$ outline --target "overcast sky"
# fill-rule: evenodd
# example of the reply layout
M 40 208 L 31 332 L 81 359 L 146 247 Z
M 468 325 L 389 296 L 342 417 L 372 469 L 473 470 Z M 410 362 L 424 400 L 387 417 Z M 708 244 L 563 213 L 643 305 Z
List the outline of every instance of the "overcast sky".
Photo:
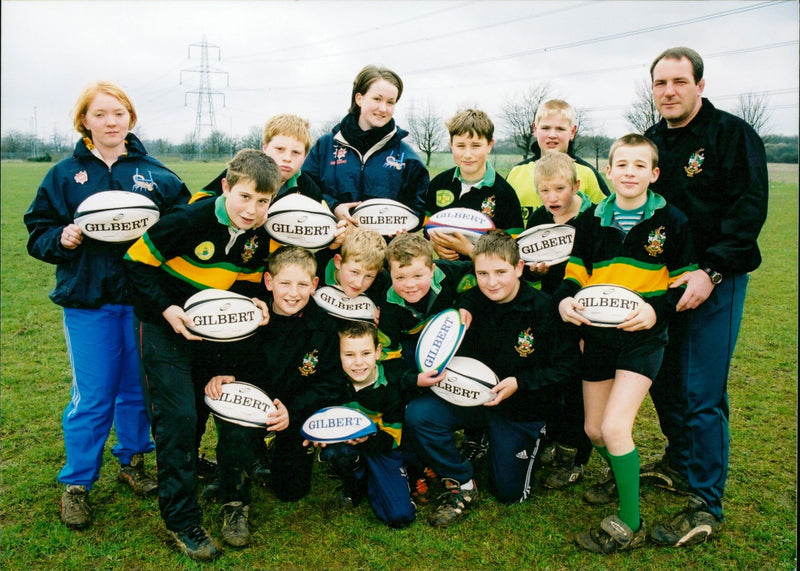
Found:
M 401 75 L 406 87 L 394 117 L 402 127 L 412 106 L 432 104 L 444 119 L 466 105 L 482 108 L 496 121 L 496 136 L 505 137 L 500 116 L 504 104 L 536 84 L 548 83 L 551 95 L 563 98 L 584 111 L 592 128 L 615 138 L 631 130 L 623 117 L 656 54 L 669 47 L 685 44 L 699 51 L 706 61 L 706 94 L 716 106 L 734 111 L 740 93 L 755 92 L 768 98 L 773 133 L 798 134 L 798 3 L 794 1 L 667 1 L 435 1 L 259 1 L 2 2 L 2 131 L 18 130 L 49 139 L 55 132 L 76 141 L 70 117 L 77 95 L 87 83 L 100 79 L 116 81 L 131 95 L 140 119 L 135 131 L 146 139 L 165 138 L 178 143 L 195 130 L 201 77 L 209 78 L 217 129 L 234 136 L 243 135 L 275 113 L 292 112 L 309 119 L 315 132 L 346 114 L 353 78 L 365 64 L 386 65 Z M 202 39 L 206 38 L 209 74 L 203 75 Z M 210 122 L 210 113 L 203 112 L 203 123 Z

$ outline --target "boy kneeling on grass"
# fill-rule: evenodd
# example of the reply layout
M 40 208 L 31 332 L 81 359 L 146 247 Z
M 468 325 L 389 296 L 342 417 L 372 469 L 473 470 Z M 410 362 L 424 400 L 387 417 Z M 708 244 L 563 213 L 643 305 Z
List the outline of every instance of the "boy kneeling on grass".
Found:
M 348 321 L 339 329 L 339 351 L 342 368 L 349 380 L 348 396 L 342 404 L 367 414 L 380 429 L 375 435 L 335 444 L 313 444 L 321 448 L 320 458 L 342 482 L 338 503 L 343 507 L 357 506 L 365 494 L 377 518 L 392 528 L 404 528 L 415 519 L 415 506 L 411 499 L 408 481 L 404 467 L 404 458 L 400 448 L 404 410 L 408 392 L 414 390 L 419 379 L 440 378 L 434 373 L 416 374 L 399 359 L 380 363 L 381 346 L 378 340 L 378 330 L 374 324 L 360 321 Z
M 697 268 L 690 261 L 688 222 L 684 214 L 647 188 L 658 178 L 658 151 L 653 143 L 641 135 L 629 134 L 616 141 L 610 149 L 607 173 L 616 192 L 578 217 L 574 245 L 562 284 L 553 296 L 563 321 L 580 326 L 584 343 L 582 372 L 586 431 L 595 448 L 612 470 L 619 497 L 619 512 L 604 519 L 596 529 L 575 535 L 575 541 L 584 549 L 598 553 L 611 553 L 644 546 L 647 532 L 639 511 L 639 454 L 632 437 L 632 428 L 639 409 L 661 365 L 667 338 L 667 324 L 685 288 L 672 286 L 682 275 Z M 599 283 L 623 286 L 637 292 L 646 300 L 615 328 L 594 327 L 581 312 L 584 308 L 573 296 L 582 287 Z
M 472 321 L 457 354 L 477 359 L 494 371 L 500 381 L 492 390 L 497 396 L 482 406 L 460 407 L 445 401 L 429 391 L 410 402 L 406 410 L 406 436 L 419 456 L 440 475 L 447 491 L 439 497 L 439 504 L 430 518 L 431 525 L 442 527 L 456 523 L 473 506 L 478 496 L 472 463 L 457 449 L 454 431 L 465 428 L 486 429 L 489 442 L 488 452 L 495 495 L 498 501 L 509 504 L 522 502 L 530 495 L 546 410 L 556 398 L 561 385 L 577 372 L 579 353 L 578 344 L 565 342 L 555 318 L 550 296 L 535 289 L 522 279 L 523 265 L 515 239 L 501 230 L 491 230 L 480 238 L 472 252 L 478 287 L 465 292 L 456 304 L 458 308 L 470 312 L 464 321 Z M 437 377 L 418 382 L 422 386 L 430 386 L 441 380 Z
M 217 457 L 223 520 L 222 536 L 225 543 L 234 547 L 247 546 L 251 539 L 248 520 L 251 500 L 250 467 L 268 432 L 275 434 L 272 444 L 275 460 L 271 466 L 270 488 L 280 501 L 297 501 L 310 491 L 314 456 L 308 454 L 299 430 L 303 421 L 318 409 L 341 402 L 346 392 L 346 385 L 339 366 L 336 321 L 310 299 L 318 284 L 314 254 L 295 246 L 282 246 L 270 255 L 264 279 L 269 293 L 266 300 L 271 315 L 269 323 L 251 337 L 234 343 L 226 343 L 215 366 L 225 375 L 214 376 L 205 387 L 205 394 L 214 400 L 220 396 L 222 385 L 237 380 L 251 383 L 264 390 L 273 399 L 278 410 L 268 417 L 266 429 L 244 427 L 215 418 L 218 431 Z

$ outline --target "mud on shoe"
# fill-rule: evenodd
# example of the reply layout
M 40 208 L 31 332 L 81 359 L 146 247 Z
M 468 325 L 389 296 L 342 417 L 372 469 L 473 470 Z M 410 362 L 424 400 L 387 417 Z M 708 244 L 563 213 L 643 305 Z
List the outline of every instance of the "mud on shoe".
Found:
M 134 454 L 131 459 L 131 463 L 127 465 L 121 463 L 117 478 L 118 481 L 130 487 L 135 494 L 143 496 L 150 495 L 157 493 L 158 485 L 157 481 L 149 474 L 144 469 L 144 454 Z
M 604 505 L 618 500 L 619 496 L 616 481 L 612 471 L 608 470 L 607 474 L 597 483 L 593 485 L 585 491 L 582 497 L 585 502 L 591 505 Z
M 666 546 L 681 547 L 695 545 L 706 541 L 714 534 L 718 532 L 721 522 L 709 511 L 706 503 L 699 498 L 693 496 L 688 501 L 686 507 L 665 523 L 655 526 L 650 533 L 650 538 L 657 544 Z
M 644 520 L 640 519 L 640 525 L 638 530 L 634 531 L 616 515 L 612 515 L 603 519 L 598 529 L 587 532 L 576 534 L 575 541 L 581 548 L 594 553 L 603 554 L 609 554 L 621 551 L 626 551 L 641 547 L 646 543 L 647 532 Z
M 674 492 L 684 494 L 691 494 L 692 492 L 687 478 L 682 474 L 670 466 L 666 456 L 660 459 L 659 461 L 643 465 L 640 470 L 640 482 L 664 489 Z
M 92 520 L 92 513 L 91 508 L 88 503 L 88 492 L 85 485 L 67 485 L 62 495 L 61 501 L 60 516 L 63 523 L 67 525 L 70 529 L 84 529 L 90 525 Z
M 219 553 L 216 545 L 200 524 L 191 524 L 185 528 L 176 532 L 168 530 L 168 533 L 174 541 L 179 550 L 192 559 L 200 561 L 206 561 L 215 558 Z
M 462 489 L 459 483 L 455 480 L 447 478 L 443 478 L 442 482 L 447 490 L 438 497 L 439 504 L 429 519 L 429 523 L 433 526 L 438 527 L 445 527 L 453 524 L 460 520 L 477 500 L 478 496 L 477 488 L 473 480 L 473 488 L 469 490 Z
M 550 489 L 563 489 L 579 482 L 583 476 L 583 466 L 575 464 L 578 452 L 577 447 L 571 447 L 557 443 L 555 446 L 555 454 L 548 472 L 545 476 L 542 481 L 543 486 Z
M 223 505 L 222 510 L 223 519 L 222 534 L 223 541 L 228 545 L 235 547 L 243 547 L 249 544 L 251 539 L 248 522 L 249 514 L 249 506 L 245 505 L 240 501 L 235 501 Z

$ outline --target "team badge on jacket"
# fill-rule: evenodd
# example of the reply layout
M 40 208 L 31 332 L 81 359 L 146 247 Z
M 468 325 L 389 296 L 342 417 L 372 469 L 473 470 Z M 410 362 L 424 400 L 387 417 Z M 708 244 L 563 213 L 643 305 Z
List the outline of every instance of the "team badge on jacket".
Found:
M 393 168 L 399 171 L 404 169 L 405 165 L 404 159 L 405 157 L 405 153 L 401 153 L 399 157 L 396 157 L 393 153 L 385 158 L 384 168 Z
M 316 349 L 306 354 L 303 358 L 302 366 L 298 367 L 299 371 L 302 376 L 307 376 L 315 373 L 318 362 L 317 349 Z
M 664 226 L 661 226 L 650 232 L 648 239 L 648 243 L 645 247 L 645 249 L 650 256 L 655 257 L 663 252 L 663 248 L 666 238 L 664 231 Z
M 214 255 L 215 249 L 213 242 L 209 241 L 204 241 L 196 246 L 194 252 L 198 259 L 205 261 L 209 259 Z
M 437 190 L 435 194 L 435 199 L 437 207 L 445 207 L 453 203 L 455 199 L 455 196 L 452 191 L 445 189 L 441 190 Z
M 518 342 L 515 349 L 520 356 L 525 357 L 529 356 L 534 350 L 533 344 L 534 340 L 533 335 L 530 328 L 528 328 L 520 333 L 518 337 Z
M 75 174 L 74 179 L 77 184 L 81 184 L 82 185 L 88 182 L 88 174 L 86 170 L 82 170 Z
M 256 236 L 252 236 L 244 245 L 244 250 L 242 256 L 243 263 L 248 263 L 252 258 L 255 252 L 258 247 L 258 241 Z
M 496 208 L 496 199 L 494 195 L 493 195 L 486 198 L 482 203 L 480 212 L 485 215 L 492 217 L 494 216 Z
M 155 190 L 158 186 L 156 182 L 152 179 L 152 173 L 148 170 L 148 179 L 143 175 L 139 173 L 138 169 L 137 167 L 136 172 L 133 176 L 133 184 L 132 189 L 133 191 L 142 190 L 151 192 Z
M 702 166 L 704 159 L 704 148 L 701 148 L 693 153 L 690 157 L 687 165 L 684 169 L 688 177 L 692 177 L 702 171 L 701 165 Z

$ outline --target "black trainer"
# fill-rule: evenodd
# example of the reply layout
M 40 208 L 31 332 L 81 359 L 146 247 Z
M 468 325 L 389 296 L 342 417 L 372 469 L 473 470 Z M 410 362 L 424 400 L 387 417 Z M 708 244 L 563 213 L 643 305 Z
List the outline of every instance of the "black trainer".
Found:
M 439 504 L 434 512 L 429 518 L 429 522 L 432 526 L 439 527 L 445 527 L 453 524 L 460 520 L 469 510 L 478 497 L 478 491 L 473 479 L 473 489 L 469 490 L 462 489 L 459 483 L 455 480 L 443 477 L 442 482 L 447 490 L 439 496 Z
M 598 529 L 587 532 L 576 534 L 575 539 L 576 543 L 582 548 L 593 553 L 606 554 L 630 550 L 644 546 L 646 542 L 647 532 L 644 521 L 640 519 L 640 525 L 638 530 L 634 531 L 616 515 L 611 515 L 603 519 Z
M 210 560 L 216 557 L 219 553 L 216 545 L 200 524 L 192 524 L 177 532 L 168 530 L 168 532 L 175 542 L 178 548 L 185 554 L 192 559 L 201 561 Z
M 618 500 L 619 496 L 616 482 L 612 471 L 609 469 L 605 475 L 600 480 L 585 491 L 582 497 L 585 502 L 591 505 L 604 505 Z
M 692 491 L 687 478 L 682 474 L 670 466 L 665 455 L 659 461 L 643 465 L 640 469 L 640 479 L 641 483 L 648 484 L 674 492 L 684 494 L 691 494 Z
M 234 547 L 244 547 L 250 543 L 251 537 L 248 524 L 249 510 L 249 506 L 245 505 L 240 501 L 235 501 L 223 505 L 222 509 L 223 521 L 222 532 L 223 541 L 227 544 Z
M 649 535 L 655 543 L 662 545 L 676 547 L 690 546 L 704 542 L 719 530 L 721 523 L 708 509 L 707 503 L 693 495 L 688 501 L 686 507 L 666 522 L 653 528 Z

